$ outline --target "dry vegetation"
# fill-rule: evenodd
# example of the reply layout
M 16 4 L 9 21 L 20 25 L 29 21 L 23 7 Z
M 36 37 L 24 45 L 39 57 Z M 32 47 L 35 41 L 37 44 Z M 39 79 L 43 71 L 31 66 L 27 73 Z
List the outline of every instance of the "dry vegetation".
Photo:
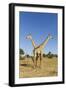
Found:
M 58 72 L 57 71 L 58 67 L 57 69 L 58 65 L 58 61 L 57 57 L 50 58 L 46 57 L 43 57 L 41 68 L 37 67 L 39 66 L 39 59 L 38 61 L 38 65 L 35 69 L 34 66 L 33 68 L 34 64 L 31 58 L 29 56 L 27 59 L 27 57 L 23 60 L 19 60 L 19 65 L 20 63 L 19 68 L 19 76 L 20 78 L 24 78 L 37 77 L 44 77 L 53 76 L 57 76 Z

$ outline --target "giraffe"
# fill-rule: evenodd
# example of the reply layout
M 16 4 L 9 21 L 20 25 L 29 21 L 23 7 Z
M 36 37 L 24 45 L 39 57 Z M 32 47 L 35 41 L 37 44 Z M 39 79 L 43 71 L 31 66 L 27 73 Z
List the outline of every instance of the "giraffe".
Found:
M 32 42 L 33 47 L 34 47 L 33 51 L 34 57 L 34 67 L 37 67 L 37 61 L 39 56 L 40 60 L 40 64 L 39 67 L 41 67 L 41 63 L 43 54 L 43 50 L 48 42 L 52 37 L 53 36 L 49 35 L 48 36 L 41 44 L 37 46 L 32 38 L 31 34 L 30 36 L 29 34 L 27 37 L 28 40 L 29 38 Z
M 40 66 L 41 68 L 41 63 L 43 54 L 43 50 L 48 42 L 52 37 L 51 35 L 47 35 L 49 36 L 39 45 L 35 47 L 37 48 L 34 48 L 33 53 L 34 53 L 35 61 L 35 68 L 37 65 L 38 56 L 40 59 Z

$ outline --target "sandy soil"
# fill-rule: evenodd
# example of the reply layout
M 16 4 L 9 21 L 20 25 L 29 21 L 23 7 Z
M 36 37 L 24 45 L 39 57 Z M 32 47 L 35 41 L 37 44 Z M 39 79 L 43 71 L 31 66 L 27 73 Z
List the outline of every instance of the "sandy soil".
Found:
M 56 57 L 50 58 L 52 59 L 45 57 L 44 57 L 41 64 L 41 68 L 39 68 L 39 59 L 38 61 L 38 65 L 35 69 L 34 66 L 34 64 L 31 58 L 27 58 L 24 60 L 19 60 L 19 65 L 20 63 L 19 68 L 19 78 L 25 78 L 38 77 L 46 77 L 53 76 L 57 76 L 58 72 L 57 71 L 58 67 L 57 69 L 58 65 L 58 59 Z

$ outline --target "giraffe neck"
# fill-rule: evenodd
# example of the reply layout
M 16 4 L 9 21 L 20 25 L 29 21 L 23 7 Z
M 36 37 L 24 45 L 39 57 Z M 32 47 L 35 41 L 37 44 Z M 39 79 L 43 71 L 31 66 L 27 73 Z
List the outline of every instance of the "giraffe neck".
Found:
M 36 46 L 33 39 L 31 39 L 32 44 L 35 49 Z
M 42 48 L 44 48 L 50 39 L 51 38 L 47 37 L 44 42 L 39 46 Z

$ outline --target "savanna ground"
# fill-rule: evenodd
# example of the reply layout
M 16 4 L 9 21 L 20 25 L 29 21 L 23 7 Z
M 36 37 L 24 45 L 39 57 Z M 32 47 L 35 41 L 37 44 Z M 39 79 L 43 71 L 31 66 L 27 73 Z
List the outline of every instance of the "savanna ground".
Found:
M 58 75 L 58 58 L 56 57 L 51 58 L 45 57 L 43 57 L 42 61 L 41 68 L 37 67 L 39 66 L 39 59 L 38 62 L 38 66 L 35 68 L 33 68 L 34 64 L 31 58 L 29 57 L 28 59 L 27 57 L 23 60 L 19 60 L 19 78 L 25 78 L 38 77 L 43 77 L 56 76 Z

